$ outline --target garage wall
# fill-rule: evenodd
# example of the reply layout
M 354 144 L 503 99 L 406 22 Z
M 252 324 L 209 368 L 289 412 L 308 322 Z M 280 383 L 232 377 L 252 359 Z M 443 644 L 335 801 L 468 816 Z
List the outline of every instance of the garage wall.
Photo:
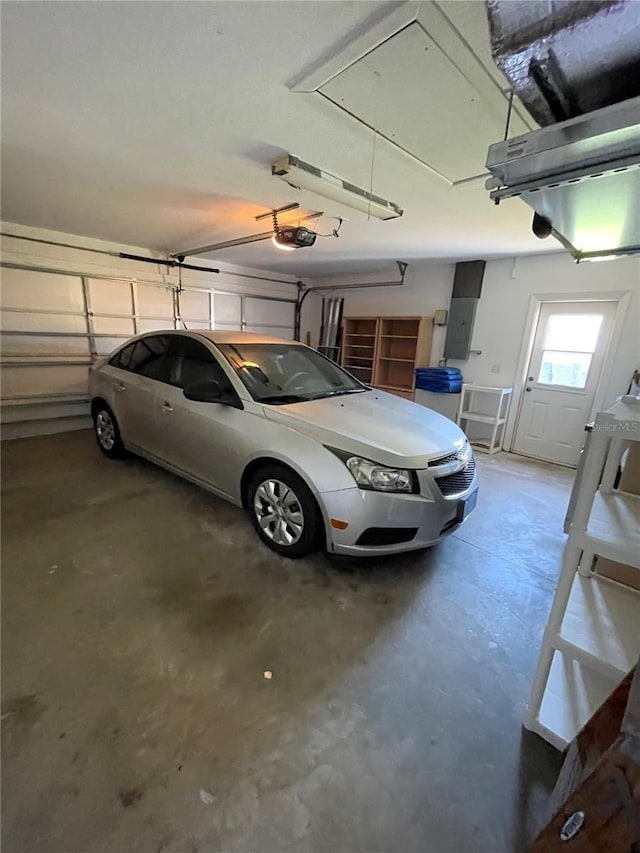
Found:
M 334 295 L 345 299 L 344 316 L 417 315 L 430 317 L 436 309 L 449 309 L 454 271 L 454 264 L 426 262 L 417 262 L 409 265 L 406 272 L 404 285 L 400 286 L 338 291 Z M 381 281 L 398 281 L 398 268 L 394 265 L 386 265 L 368 274 L 322 277 L 317 277 L 308 283 L 317 288 Z M 446 331 L 443 327 L 435 327 L 434 332 L 431 363 L 435 366 L 442 357 Z
M 485 271 L 482 294 L 477 311 L 471 349 L 482 350 L 482 355 L 471 355 L 467 362 L 448 361 L 449 365 L 461 367 L 466 381 L 480 384 L 509 386 L 515 384 L 518 359 L 525 334 L 530 301 L 533 294 L 564 294 L 631 293 L 628 310 L 616 341 L 613 367 L 602 399 L 596 401 L 596 407 L 603 408 L 613 404 L 617 396 L 626 392 L 633 369 L 640 366 L 640 258 L 623 258 L 607 262 L 575 264 L 566 252 L 488 261 Z M 437 308 L 449 308 L 455 264 L 414 263 L 409 266 L 404 287 L 378 288 L 338 292 L 345 300 L 345 315 L 430 314 Z M 393 271 L 387 265 L 367 276 L 334 276 L 312 281 L 314 287 L 394 278 Z M 442 356 L 446 329 L 436 327 L 431 361 L 434 366 Z
M 623 258 L 607 262 L 575 264 L 568 254 L 558 254 L 520 257 L 489 262 L 486 267 L 482 295 L 478 307 L 472 345 L 474 349 L 482 350 L 482 356 L 471 356 L 468 362 L 449 362 L 460 367 L 468 381 L 483 384 L 515 385 L 517 365 L 524 339 L 528 335 L 527 322 L 531 296 L 563 294 L 580 298 L 602 293 L 630 293 L 627 313 L 614 346 L 614 362 L 603 397 L 596 401 L 596 408 L 606 408 L 613 404 L 617 396 L 626 392 L 633 370 L 640 365 L 640 258 Z
M 88 414 L 88 371 L 93 360 L 112 351 L 122 341 L 138 332 L 182 327 L 180 317 L 187 328 L 242 329 L 293 338 L 296 291 L 295 282 L 272 281 L 285 276 L 221 264 L 221 275 L 182 271 L 182 292 L 177 295 L 178 274 L 159 266 L 112 257 L 109 252 L 150 255 L 149 250 L 110 244 L 61 233 L 22 228 L 4 223 L 1 230 L 16 235 L 2 238 L 2 277 L 0 322 L 2 331 L 2 437 L 7 438 L 81 428 L 90 425 Z M 303 337 L 308 328 L 315 339 L 319 325 L 319 299 L 307 298 L 302 320 Z M 36 242 L 36 239 L 85 246 L 105 254 L 101 254 Z M 271 280 L 242 278 L 242 275 L 262 276 Z M 198 264 L 215 266 L 198 259 Z

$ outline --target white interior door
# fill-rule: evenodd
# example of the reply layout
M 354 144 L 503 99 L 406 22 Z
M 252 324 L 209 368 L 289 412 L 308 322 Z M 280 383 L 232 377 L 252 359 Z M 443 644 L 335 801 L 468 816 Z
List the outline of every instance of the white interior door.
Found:
M 596 389 L 609 343 L 617 302 L 581 302 L 543 303 L 539 315 L 513 446 L 514 452 L 569 466 L 577 465 L 584 437 L 584 427 L 590 416 Z

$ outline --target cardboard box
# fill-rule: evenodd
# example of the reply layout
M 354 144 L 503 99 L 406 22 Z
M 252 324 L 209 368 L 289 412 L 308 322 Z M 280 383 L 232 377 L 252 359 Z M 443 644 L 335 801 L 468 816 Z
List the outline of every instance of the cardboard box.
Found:
M 635 589 L 640 590 L 640 570 L 603 558 L 599 557 L 595 560 L 594 571 L 604 576 Z M 640 494 L 640 443 L 634 442 L 626 455 L 620 479 L 619 488 L 624 491 L 634 494 Z

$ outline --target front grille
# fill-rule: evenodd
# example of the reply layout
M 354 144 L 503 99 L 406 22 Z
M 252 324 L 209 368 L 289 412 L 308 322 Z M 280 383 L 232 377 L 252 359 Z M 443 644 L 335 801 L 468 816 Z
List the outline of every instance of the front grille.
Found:
M 445 456 L 434 459 L 428 462 L 428 467 L 437 467 L 457 461 L 459 457 L 459 452 L 455 452 Z
M 410 541 L 417 535 L 418 527 L 412 528 L 369 528 L 364 531 L 356 542 L 357 545 L 364 546 L 375 546 L 394 545 Z
M 434 478 L 444 497 L 452 497 L 460 494 L 467 490 L 471 485 L 475 474 L 475 461 L 472 456 L 467 466 L 462 470 L 455 473 Z

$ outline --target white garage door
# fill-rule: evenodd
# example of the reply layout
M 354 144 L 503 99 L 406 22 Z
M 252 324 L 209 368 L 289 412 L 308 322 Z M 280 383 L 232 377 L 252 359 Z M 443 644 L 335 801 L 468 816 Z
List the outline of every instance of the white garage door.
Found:
M 245 329 L 249 331 L 280 337 L 294 339 L 295 305 L 288 303 L 281 303 L 268 300 L 245 297 Z
M 82 277 L 12 269 L 5 269 L 3 273 L 1 298 L 3 435 L 9 436 L 35 433 L 50 420 L 57 420 L 63 429 L 86 424 L 87 373 L 91 360 L 90 340 L 87 334 L 87 317 Z
M 6 265 L 2 277 L 0 324 L 2 335 L 2 438 L 8 438 L 89 426 L 88 409 L 88 370 L 94 359 L 108 354 L 124 340 L 137 333 L 170 328 L 246 330 L 294 338 L 295 300 L 256 296 L 186 287 L 178 294 L 173 286 L 108 278 L 65 274 Z

